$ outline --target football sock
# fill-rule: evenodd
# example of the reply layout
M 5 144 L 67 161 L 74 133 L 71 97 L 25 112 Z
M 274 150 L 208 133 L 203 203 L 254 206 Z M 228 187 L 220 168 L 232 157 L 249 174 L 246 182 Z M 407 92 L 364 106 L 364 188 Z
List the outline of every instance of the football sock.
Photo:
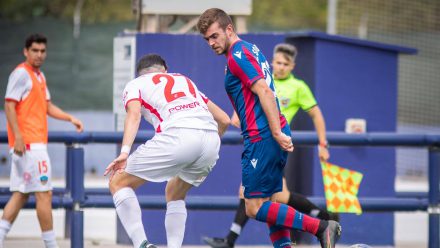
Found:
M 242 228 L 244 227 L 249 219 L 249 218 L 246 214 L 245 204 L 245 200 L 244 199 L 240 199 L 239 205 L 235 215 L 234 221 L 231 226 L 230 230 L 226 238 L 227 242 L 232 246 L 234 244 L 241 233 Z
M 46 231 L 42 232 L 42 238 L 44 242 L 46 248 L 58 248 L 58 245 L 57 245 L 55 232 L 52 230 L 48 231 Z
M 3 247 L 3 242 L 8 232 L 10 231 L 11 227 L 11 223 L 8 221 L 4 219 L 1 219 L 0 222 L 0 247 Z
M 167 239 L 167 248 L 180 248 L 182 245 L 184 236 L 186 219 L 187 217 L 187 212 L 184 200 L 178 200 L 176 201 L 171 201 L 167 203 L 167 209 L 165 219 L 165 224 Z
M 141 209 L 135 193 L 132 188 L 126 187 L 119 190 L 113 195 L 113 199 L 116 209 L 116 211 L 122 224 L 128 235 L 132 241 L 134 247 L 139 247 L 145 239 L 147 241 L 146 235 L 144 231 L 144 227 L 142 222 Z
M 262 205 L 258 211 L 256 217 L 257 220 L 273 225 L 282 226 L 287 228 L 300 230 L 311 233 L 316 235 L 322 232 L 328 225 L 327 221 L 317 219 L 304 214 L 285 204 L 282 204 L 269 201 L 265 201 Z
M 291 192 L 290 195 L 289 199 L 287 204 L 292 207 L 296 209 L 296 210 L 311 216 L 314 217 L 325 220 L 329 220 L 330 218 L 329 214 L 326 210 L 322 209 L 321 209 L 310 201 L 303 195 L 297 193 Z
M 292 243 L 290 237 L 290 229 L 287 228 L 282 226 L 279 226 L 268 224 L 269 229 L 270 233 L 270 238 L 273 244 L 273 248 L 290 248 Z

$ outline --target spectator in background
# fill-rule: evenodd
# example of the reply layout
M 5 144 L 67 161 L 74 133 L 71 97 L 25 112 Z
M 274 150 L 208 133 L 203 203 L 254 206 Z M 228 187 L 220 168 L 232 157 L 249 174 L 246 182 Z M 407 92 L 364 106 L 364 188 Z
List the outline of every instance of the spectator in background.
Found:
M 181 248 L 183 240 L 187 215 L 185 200 L 187 192 L 194 186 L 199 186 L 205 179 L 216 163 L 220 146 L 220 136 L 224 133 L 230 122 L 229 116 L 216 105 L 202 94 L 191 80 L 183 75 L 175 73 L 167 73 L 167 64 L 159 55 L 151 54 L 141 58 L 137 67 L 138 78 L 128 82 L 124 90 L 123 100 L 127 113 L 125 122 L 121 153 L 106 169 L 105 175 L 110 174 L 110 187 L 117 213 L 135 248 L 141 247 L 150 248 L 157 247 L 148 241 L 144 229 L 141 216 L 141 210 L 134 190 L 146 182 L 167 182 L 165 193 L 167 204 L 165 223 L 167 238 L 167 248 Z M 140 124 L 141 115 L 154 126 L 156 133 L 153 138 L 137 148 L 135 152 L 129 156 L 130 151 Z
M 293 45 L 282 43 L 275 46 L 273 56 L 272 66 L 273 70 L 275 88 L 280 104 L 280 110 L 290 124 L 294 116 L 300 108 L 308 113 L 312 119 L 318 136 L 319 142 L 318 149 L 320 159 L 326 161 L 329 157 L 328 144 L 326 138 L 326 131 L 324 118 L 310 89 L 305 82 L 296 78 L 292 72 L 295 66 L 295 61 L 297 53 L 297 49 Z M 288 190 L 285 178 L 283 176 L 283 190 L 275 195 L 276 201 L 282 203 L 287 204 L 301 212 L 325 220 L 334 220 L 338 221 L 338 215 L 320 208 L 308 200 L 305 196 Z M 236 241 L 249 218 L 245 215 L 245 206 L 242 187 L 241 186 L 239 191 L 240 199 L 239 207 L 236 212 L 235 217 L 228 234 L 225 238 L 216 238 L 204 237 L 204 241 L 212 247 L 219 248 L 223 248 L 234 247 Z M 239 128 L 240 124 L 238 117 L 235 113 L 231 119 L 232 124 Z
M 275 193 L 282 191 L 282 174 L 287 158 L 287 152 L 293 152 L 293 146 L 290 134 L 290 129 L 285 118 L 280 112 L 274 90 L 274 86 L 269 66 L 264 56 L 255 45 L 242 40 L 236 34 L 231 18 L 221 9 L 213 8 L 205 11 L 200 17 L 197 26 L 200 33 L 217 55 L 225 55 L 227 59 L 225 82 L 225 88 L 239 119 L 245 146 L 242 158 L 242 183 L 244 188 L 245 212 L 247 216 L 268 224 L 271 238 L 274 247 L 290 247 L 291 243 L 289 230 L 295 229 L 304 231 L 314 235 L 321 241 L 321 246 L 326 248 L 333 247 L 341 234 L 341 227 L 337 222 L 333 221 L 320 220 L 304 214 L 285 204 L 276 202 Z
M 46 58 L 47 38 L 40 34 L 32 34 L 26 39 L 24 50 L 25 62 L 18 65 L 9 77 L 5 98 L 5 112 L 7 120 L 8 141 L 11 152 L 11 164 L 10 187 L 12 195 L 5 207 L 0 222 L 0 247 L 3 247 L 3 242 L 18 214 L 29 198 L 30 193 L 34 193 L 36 200 L 36 211 L 42 233 L 42 238 L 47 248 L 53 248 L 58 247 L 53 229 L 52 206 L 52 193 L 51 174 L 52 166 L 47 151 L 48 132 L 47 123 L 47 115 L 60 120 L 71 122 L 79 133 L 84 129 L 81 121 L 61 109 L 52 103 L 45 76 L 40 69 Z

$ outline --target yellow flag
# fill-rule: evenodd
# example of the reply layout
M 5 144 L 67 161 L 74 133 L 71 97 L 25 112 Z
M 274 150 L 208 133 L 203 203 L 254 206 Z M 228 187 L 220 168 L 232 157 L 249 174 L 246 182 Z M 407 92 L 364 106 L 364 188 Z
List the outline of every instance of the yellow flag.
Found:
M 336 165 L 325 162 L 321 162 L 324 186 L 327 208 L 327 210 L 332 212 L 347 213 L 352 213 L 361 214 L 362 210 L 359 202 L 357 196 L 358 191 L 363 175 L 362 173 L 355 171 L 343 168 Z

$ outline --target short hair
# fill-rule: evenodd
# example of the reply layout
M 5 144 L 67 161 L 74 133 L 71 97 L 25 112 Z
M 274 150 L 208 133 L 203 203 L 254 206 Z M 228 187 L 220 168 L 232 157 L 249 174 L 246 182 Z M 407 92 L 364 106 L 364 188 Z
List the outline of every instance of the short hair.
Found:
M 146 54 L 148 55 L 144 55 L 138 62 L 136 72 L 139 75 L 144 70 L 151 68 L 160 69 L 160 67 L 163 67 L 166 71 L 168 68 L 166 62 L 160 55 L 156 54 Z
M 231 24 L 234 29 L 234 26 L 231 18 L 226 12 L 221 9 L 217 8 L 211 8 L 207 10 L 200 16 L 197 24 L 197 28 L 201 34 L 205 34 L 206 33 L 208 29 L 213 23 L 218 22 L 220 27 L 224 30 L 226 30 L 227 26 Z
M 27 49 L 31 47 L 33 43 L 42 43 L 47 44 L 47 39 L 44 35 L 37 33 L 35 33 L 28 36 L 25 41 L 25 48 Z
M 274 49 L 274 55 L 277 53 L 282 53 L 285 57 L 286 59 L 292 61 L 290 62 L 295 62 L 296 57 L 298 52 L 297 53 L 297 48 L 293 45 L 285 43 L 281 43 L 277 45 L 276 45 Z

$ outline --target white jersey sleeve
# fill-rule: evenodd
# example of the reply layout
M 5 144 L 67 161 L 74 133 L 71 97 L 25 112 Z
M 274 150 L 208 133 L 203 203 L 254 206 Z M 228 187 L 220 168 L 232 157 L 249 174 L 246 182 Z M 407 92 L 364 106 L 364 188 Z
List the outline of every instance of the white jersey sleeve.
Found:
M 16 68 L 11 74 L 9 78 L 5 96 L 5 100 L 13 100 L 18 102 L 26 98 L 29 94 L 32 88 L 32 80 L 25 68 Z M 39 76 L 36 75 L 37 79 L 46 81 L 43 73 L 41 72 Z M 46 100 L 50 100 L 50 93 L 46 84 Z
M 32 81 L 29 75 L 25 69 L 23 68 L 17 68 L 10 74 L 6 91 L 5 98 L 7 100 L 13 100 L 18 102 L 27 97 L 27 96 L 32 88 Z
M 196 86 L 190 79 L 185 76 L 180 74 L 160 73 L 150 73 L 139 77 L 127 84 L 124 91 L 123 97 L 124 107 L 129 101 L 136 100 L 140 100 L 142 107 L 142 114 L 146 120 L 152 124 L 158 132 L 165 130 L 172 127 L 191 128 L 210 130 L 217 130 L 217 125 L 208 109 L 205 101 L 206 97 L 199 92 Z

